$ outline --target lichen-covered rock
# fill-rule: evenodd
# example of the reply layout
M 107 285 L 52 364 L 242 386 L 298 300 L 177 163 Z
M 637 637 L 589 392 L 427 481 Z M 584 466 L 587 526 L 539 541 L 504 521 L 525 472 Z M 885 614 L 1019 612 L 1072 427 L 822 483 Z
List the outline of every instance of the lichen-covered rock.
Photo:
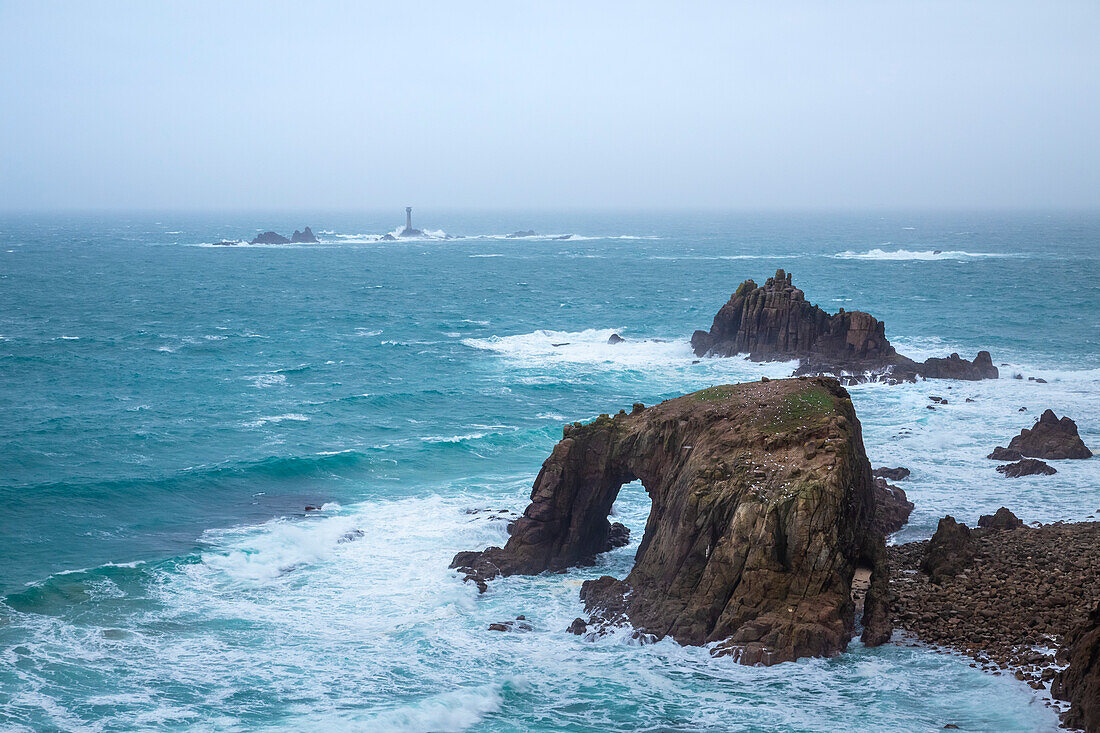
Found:
M 803 291 L 793 286 L 791 276 L 781 269 L 761 287 L 752 280 L 745 280 L 715 316 L 710 331 L 697 330 L 690 339 L 696 355 L 729 356 L 742 353 L 757 361 L 800 360 L 796 375 L 843 374 L 848 382 L 876 379 L 887 381 L 914 381 L 917 377 L 974 380 L 999 377 L 988 352 L 980 351 L 972 363 L 954 354 L 944 358 L 930 358 L 921 364 L 898 354 L 886 338 L 884 323 L 865 312 L 854 311 L 829 314 L 806 300 Z
M 1051 689 L 1053 696 L 1071 703 L 1071 708 L 1062 716 L 1063 723 L 1069 727 L 1082 729 L 1089 733 L 1100 733 L 1100 603 L 1096 603 L 1087 618 L 1067 636 L 1063 654 L 1058 655 L 1068 661 L 1069 666 L 1055 677 Z
M 970 529 L 949 515 L 940 520 L 936 532 L 928 544 L 920 568 L 931 580 L 933 584 L 939 584 L 956 575 L 963 569 L 969 566 L 974 557 L 974 545 Z
M 996 467 L 996 471 L 1012 478 L 1033 475 L 1053 475 L 1057 473 L 1056 469 L 1041 460 L 1030 458 L 1024 458 L 1016 462 L 1005 464 Z
M 1051 460 L 1066 459 L 1084 459 L 1092 457 L 1092 453 L 1080 438 L 1076 424 L 1072 419 L 1063 416 L 1060 420 L 1052 410 L 1046 409 L 1033 427 L 1023 429 L 1020 434 L 1012 439 L 1007 448 L 1017 451 L 1024 456 Z
M 684 644 L 719 642 L 718 649 L 748 663 L 769 663 L 839 653 L 846 647 L 854 629 L 853 576 L 858 565 L 872 571 L 864 620 L 866 642 L 879 643 L 890 635 L 883 535 L 874 531 L 875 493 L 857 419 L 849 396 L 834 378 L 803 378 L 714 387 L 631 412 L 568 427 L 535 481 L 530 504 L 514 526 L 506 547 L 457 555 L 452 565 L 481 586 L 498 575 L 531 574 L 587 563 L 606 546 L 610 528 L 606 519 L 621 485 L 639 478 L 652 499 L 652 508 L 632 571 L 624 581 L 608 577 L 583 584 L 582 597 L 595 625 L 628 620 L 641 634 L 671 637 Z

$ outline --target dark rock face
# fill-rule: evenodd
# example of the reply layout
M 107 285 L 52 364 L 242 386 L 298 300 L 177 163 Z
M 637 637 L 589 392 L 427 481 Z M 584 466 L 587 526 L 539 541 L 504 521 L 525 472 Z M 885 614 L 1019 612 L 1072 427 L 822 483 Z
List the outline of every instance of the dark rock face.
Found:
M 964 525 L 956 522 L 952 516 L 946 516 L 939 521 L 937 530 L 928 544 L 925 554 L 920 566 L 921 571 L 928 575 L 932 583 L 940 584 L 956 575 L 970 564 L 974 556 L 974 547 L 970 529 Z
M 903 467 L 891 468 L 881 467 L 873 470 L 872 475 L 876 478 L 882 478 L 891 481 L 903 480 L 909 477 L 912 472 L 907 468 Z
M 1088 733 L 1100 733 L 1100 603 L 1096 603 L 1087 618 L 1067 635 L 1063 656 L 1068 660 L 1070 666 L 1055 677 L 1051 689 L 1053 697 L 1071 702 L 1071 709 L 1061 718 L 1067 727 L 1083 729 Z
M 780 270 L 761 287 L 751 280 L 744 281 L 714 318 L 710 332 L 697 330 L 690 339 L 696 355 L 730 356 L 746 352 L 753 361 L 801 360 L 796 374 L 847 374 L 850 382 L 874 378 L 889 381 L 913 381 L 918 377 L 975 380 L 998 377 L 998 372 L 988 352 L 980 351 L 973 362 L 962 359 L 956 354 L 919 363 L 898 354 L 886 338 L 884 323 L 864 312 L 856 311 L 831 314 L 806 301 L 803 291 L 793 287 L 790 274 Z
M 956 352 L 945 358 L 930 358 L 919 364 L 913 369 L 918 375 L 927 378 L 934 378 L 964 380 L 974 381 L 984 379 L 996 379 L 999 375 L 998 369 L 993 365 L 991 357 L 988 351 L 979 351 L 972 362 L 961 358 Z M 946 405 L 946 399 L 941 402 Z
M 1005 507 L 1001 507 L 996 511 L 994 515 L 982 515 L 979 519 L 977 525 L 980 528 L 996 530 L 1009 530 L 1019 528 L 1023 526 L 1023 522 Z
M 615 344 L 623 343 L 626 340 L 617 333 L 613 333 L 608 339 L 608 344 L 614 345 Z
M 1038 422 L 1030 429 L 1025 428 L 1009 444 L 1008 448 L 1017 451 L 1024 456 L 1053 460 L 1062 459 L 1083 459 L 1092 457 L 1092 453 L 1085 445 L 1079 436 L 1077 427 L 1074 421 L 1067 417 L 1058 418 L 1052 410 L 1048 409 L 1042 413 Z
M 253 244 L 283 244 L 290 243 L 290 240 L 283 236 L 273 231 L 267 231 L 255 237 L 251 242 Z
M 318 240 L 309 226 L 306 226 L 304 231 L 300 232 L 297 230 L 294 231 L 291 238 L 291 243 L 317 243 Z
M 1001 461 L 1016 461 L 1022 459 L 1023 455 L 1019 451 L 1006 448 L 998 445 L 987 457 L 989 459 Z
M 906 524 L 914 508 L 914 504 L 908 501 L 905 493 L 901 488 L 887 483 L 886 478 L 873 478 L 875 490 L 875 512 L 873 525 L 876 532 L 887 535 L 898 531 Z
M 1007 477 L 1019 477 L 1031 475 L 1052 475 L 1058 473 L 1055 469 L 1043 461 L 1037 459 L 1025 458 L 1013 463 L 1004 464 L 996 467 L 996 471 L 1003 474 Z
M 876 497 L 856 415 L 847 392 L 832 378 L 807 378 L 714 387 L 645 408 L 568 427 L 535 481 L 530 504 L 514 526 L 506 547 L 457 554 L 452 564 L 482 588 L 497 575 L 532 574 L 587 563 L 607 546 L 612 530 L 606 518 L 621 485 L 639 478 L 652 499 L 652 510 L 631 572 L 624 581 L 606 576 L 583 584 L 581 595 L 595 625 L 629 621 L 641 635 L 670 636 L 684 644 L 722 643 L 715 653 L 735 655 L 741 662 L 770 664 L 806 656 L 833 655 L 845 649 L 855 624 L 851 586 L 857 565 L 871 570 L 864 616 L 865 642 L 880 643 L 889 637 L 884 542 L 872 527 Z

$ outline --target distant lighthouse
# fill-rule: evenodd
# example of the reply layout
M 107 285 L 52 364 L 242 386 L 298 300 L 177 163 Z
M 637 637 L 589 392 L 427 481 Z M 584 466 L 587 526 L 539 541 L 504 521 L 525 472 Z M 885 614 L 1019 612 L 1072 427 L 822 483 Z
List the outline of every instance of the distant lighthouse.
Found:
M 412 208 L 411 206 L 405 207 L 406 213 L 406 226 L 399 236 L 404 237 L 413 237 L 422 236 L 423 233 L 419 230 L 413 228 L 411 216 Z

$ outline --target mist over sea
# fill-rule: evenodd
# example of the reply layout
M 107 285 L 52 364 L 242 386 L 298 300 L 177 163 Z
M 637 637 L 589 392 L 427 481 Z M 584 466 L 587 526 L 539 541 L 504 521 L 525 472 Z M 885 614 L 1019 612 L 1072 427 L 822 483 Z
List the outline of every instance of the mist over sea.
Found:
M 1028 523 L 1100 517 L 1100 459 L 1056 462 L 1057 475 L 1004 479 L 984 456 L 1050 408 L 1076 420 L 1086 445 L 1100 449 L 1100 214 L 903 213 L 766 215 L 614 212 L 440 213 L 415 209 L 424 238 L 378 241 L 403 223 L 403 214 L 0 215 L 0 728 L 13 730 L 254 729 L 401 731 L 939 731 L 948 723 L 983 731 L 1055 731 L 1058 719 L 1027 684 L 971 668 L 969 659 L 902 644 L 866 649 L 856 640 L 842 656 L 753 669 L 668 640 L 642 647 L 622 633 L 588 643 L 564 631 L 581 610 L 579 583 L 606 574 L 625 577 L 642 536 L 650 502 L 638 483 L 623 487 L 614 514 L 632 530 L 631 544 L 603 556 L 596 567 L 495 581 L 483 597 L 446 567 L 454 553 L 506 541 L 505 522 L 468 509 L 523 511 L 533 479 L 566 424 L 718 384 L 790 375 L 794 364 L 695 358 L 688 343 L 746 278 L 762 282 L 783 267 L 814 304 L 874 313 L 898 351 L 915 358 L 991 351 L 1000 380 L 850 387 L 872 464 L 911 468 L 905 490 L 917 508 L 895 542 L 927 538 L 945 513 L 969 524 L 1004 505 Z M 287 234 L 310 224 L 320 244 L 217 246 L 270 229 Z M 527 634 L 488 633 L 487 625 L 521 614 L 535 627 Z M 928 411 L 929 395 L 946 397 L 949 404 Z M 530 228 L 539 236 L 509 239 L 506 234 Z

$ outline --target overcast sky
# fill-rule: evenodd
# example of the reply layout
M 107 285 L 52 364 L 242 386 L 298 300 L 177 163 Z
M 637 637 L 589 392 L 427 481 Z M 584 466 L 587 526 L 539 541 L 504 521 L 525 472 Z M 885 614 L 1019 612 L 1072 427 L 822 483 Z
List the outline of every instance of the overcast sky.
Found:
M 541 2 L 107 2 L 0 2 L 0 209 L 71 208 L 153 209 L 372 209 L 397 206 L 476 207 L 966 208 L 1100 207 L 1100 2 L 757 2 L 749 3 Z

